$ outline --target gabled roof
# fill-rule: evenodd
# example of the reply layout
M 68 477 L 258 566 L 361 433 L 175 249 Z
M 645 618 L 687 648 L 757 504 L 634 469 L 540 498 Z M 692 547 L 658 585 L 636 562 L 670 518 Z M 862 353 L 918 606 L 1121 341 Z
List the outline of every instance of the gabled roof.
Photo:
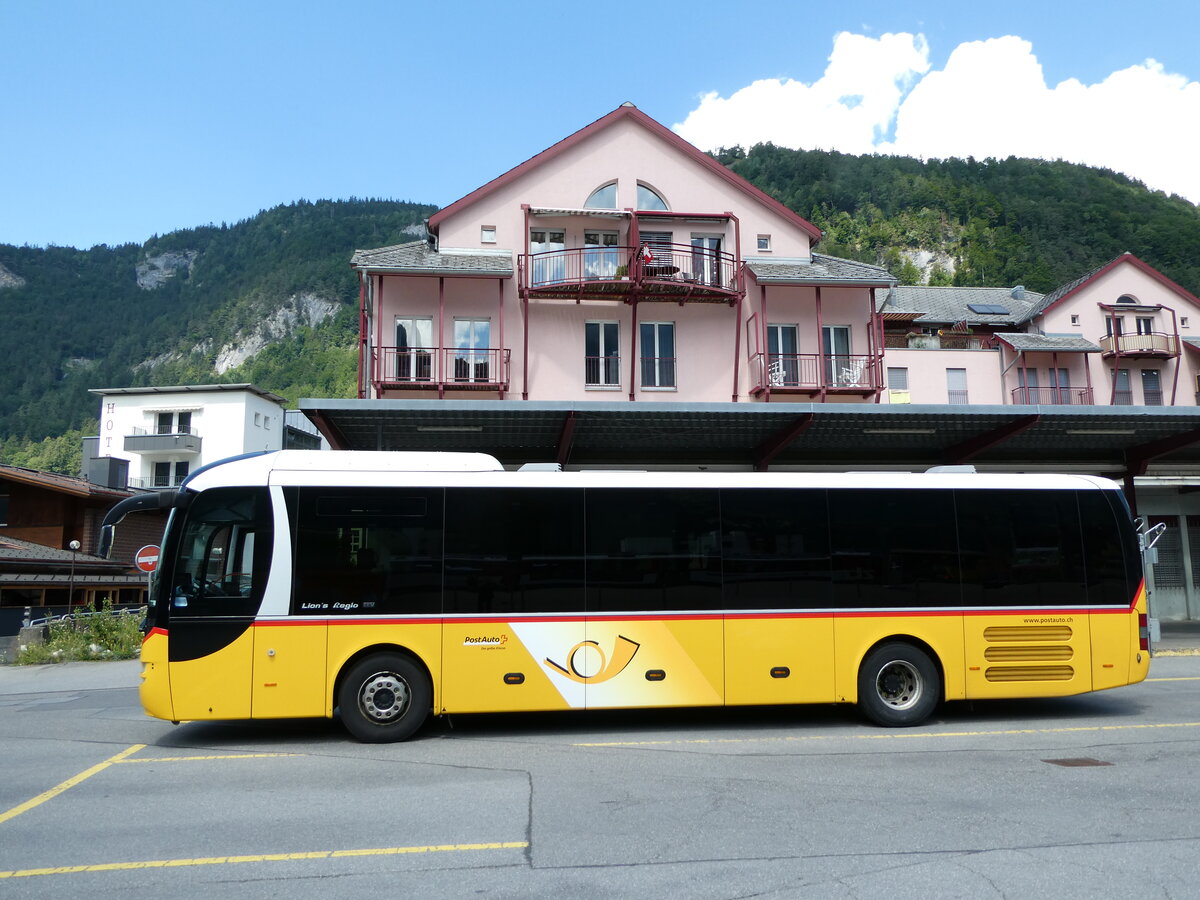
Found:
M 368 250 L 355 250 L 351 260 L 351 267 L 366 270 L 390 270 L 412 274 L 432 274 L 485 275 L 493 277 L 512 277 L 513 267 L 510 252 L 485 252 L 435 251 L 426 241 L 417 241 Z
M 0 465 L 0 482 L 8 481 L 26 484 L 44 488 L 59 493 L 88 498 L 92 497 L 102 499 L 108 502 L 131 496 L 134 492 L 101 486 L 80 478 L 8 465 Z
M 630 103 L 625 103 L 613 111 L 475 190 L 434 214 L 428 221 L 429 232 L 436 234 L 441 223 L 461 211 L 618 122 L 628 120 L 638 124 L 756 201 L 766 206 L 810 235 L 814 243 L 820 240 L 822 235 L 820 229 L 689 143 Z
M 746 260 L 746 266 L 760 284 L 846 284 L 888 287 L 895 284 L 895 279 L 885 268 L 855 261 L 814 253 L 810 260 L 764 259 L 757 258 Z
M 1028 318 L 1031 319 L 1044 313 L 1054 306 L 1077 293 L 1086 286 L 1092 283 L 1122 264 L 1131 264 L 1176 294 L 1200 307 L 1200 299 L 1149 265 L 1130 253 L 1126 252 L 1107 263 L 1046 295 L 1039 306 L 1030 312 Z
M 911 313 L 913 321 L 924 324 L 953 324 L 965 321 L 971 324 L 986 325 L 1014 325 L 1026 320 L 1030 312 L 1043 299 L 1041 294 L 1023 289 L 1000 287 L 915 286 L 894 286 L 880 304 L 879 311 L 898 319 L 897 313 Z M 1009 310 L 1008 314 L 994 314 L 980 313 L 970 309 L 971 305 L 1003 306 Z

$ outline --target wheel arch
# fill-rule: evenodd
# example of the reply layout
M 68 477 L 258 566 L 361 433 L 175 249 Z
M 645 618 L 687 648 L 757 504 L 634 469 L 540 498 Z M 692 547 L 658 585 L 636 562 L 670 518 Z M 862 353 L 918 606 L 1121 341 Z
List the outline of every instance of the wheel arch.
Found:
M 332 716 L 337 706 L 337 699 L 346 673 L 362 660 L 377 653 L 397 653 L 408 658 L 422 669 L 431 686 L 431 707 L 437 709 L 437 686 L 430 668 L 421 656 L 409 648 L 399 644 L 384 641 L 362 647 L 346 658 L 340 664 L 337 673 L 330 686 L 328 700 L 329 715 Z
M 946 671 L 942 657 L 934 647 L 926 641 L 913 635 L 905 633 L 897 633 L 882 637 L 866 647 L 858 656 L 855 668 L 855 676 L 852 682 L 854 689 L 854 695 L 851 701 L 857 703 L 859 699 L 857 689 L 858 675 L 868 657 L 876 650 L 882 646 L 892 643 L 901 643 L 910 645 L 926 654 L 937 669 L 940 680 L 940 693 L 939 702 L 944 702 L 948 697 Z

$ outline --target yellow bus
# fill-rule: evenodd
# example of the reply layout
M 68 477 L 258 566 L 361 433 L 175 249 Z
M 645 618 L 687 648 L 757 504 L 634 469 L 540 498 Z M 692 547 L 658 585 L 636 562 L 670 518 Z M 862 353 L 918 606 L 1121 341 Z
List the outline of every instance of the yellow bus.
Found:
M 147 714 L 170 721 L 338 716 L 354 737 L 371 742 L 406 740 L 434 713 L 855 702 L 869 720 L 885 726 L 911 726 L 925 721 L 941 701 L 1070 695 L 1142 681 L 1150 658 L 1138 531 L 1116 483 L 1091 476 L 983 474 L 957 471 L 902 474 L 509 471 L 482 454 L 283 451 L 230 459 L 195 471 L 178 490 L 122 500 L 106 517 L 105 536 L 129 511 L 170 508 L 142 649 L 141 699 Z

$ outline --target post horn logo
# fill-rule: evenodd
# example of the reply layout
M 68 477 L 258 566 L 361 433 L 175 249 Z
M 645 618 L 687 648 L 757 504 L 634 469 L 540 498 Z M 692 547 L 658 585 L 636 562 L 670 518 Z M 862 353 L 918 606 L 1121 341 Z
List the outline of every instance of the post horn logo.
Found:
M 580 641 L 568 653 L 565 666 L 547 657 L 545 663 L 572 681 L 585 684 L 596 684 L 612 679 L 627 667 L 640 648 L 640 644 L 624 636 L 618 636 L 614 645 L 611 657 L 607 657 L 596 641 L 588 640 Z M 582 651 L 585 659 L 594 654 L 599 656 L 599 667 L 594 667 L 576 659 Z M 594 668 L 589 675 L 584 673 Z

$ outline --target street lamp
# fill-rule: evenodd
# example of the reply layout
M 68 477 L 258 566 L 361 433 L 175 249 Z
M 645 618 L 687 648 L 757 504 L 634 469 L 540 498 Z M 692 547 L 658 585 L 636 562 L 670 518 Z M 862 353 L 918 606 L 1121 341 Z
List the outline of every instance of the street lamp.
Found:
M 73 601 L 74 576 L 76 556 L 81 547 L 81 543 L 77 540 L 71 540 L 68 546 L 72 553 L 69 576 L 69 583 L 67 609 L 67 616 L 72 612 Z

